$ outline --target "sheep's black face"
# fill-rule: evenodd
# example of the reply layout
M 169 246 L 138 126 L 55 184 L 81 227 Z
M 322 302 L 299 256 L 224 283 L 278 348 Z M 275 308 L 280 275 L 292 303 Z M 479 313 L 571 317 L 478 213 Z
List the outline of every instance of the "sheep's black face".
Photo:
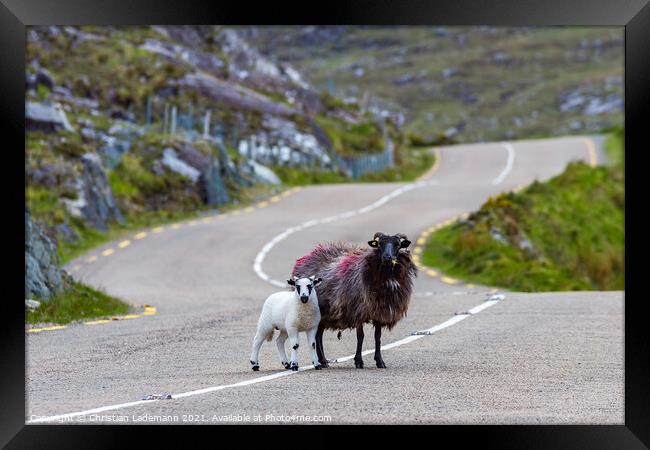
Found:
M 407 248 L 411 243 L 404 234 L 398 234 L 391 236 L 376 232 L 374 238 L 370 241 L 368 243 L 371 247 L 376 248 L 381 259 L 382 264 L 387 263 L 397 264 L 397 261 L 399 250 L 403 248 Z

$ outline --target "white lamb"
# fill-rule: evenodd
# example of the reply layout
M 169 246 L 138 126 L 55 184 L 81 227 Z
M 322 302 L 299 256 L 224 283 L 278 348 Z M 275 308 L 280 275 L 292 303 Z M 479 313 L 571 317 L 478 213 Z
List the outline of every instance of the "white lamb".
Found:
M 275 293 L 269 296 L 264 303 L 257 327 L 257 332 L 253 340 L 252 351 L 250 361 L 253 371 L 259 371 L 259 351 L 264 340 L 271 341 L 275 330 L 281 331 L 276 341 L 281 362 L 285 369 L 298 370 L 298 363 L 297 350 L 299 346 L 299 332 L 306 332 L 315 369 L 321 369 L 316 350 L 316 333 L 321 317 L 315 286 L 321 282 L 321 278 L 312 277 L 306 278 L 294 277 L 286 282 L 295 288 L 291 292 L 285 291 Z M 292 347 L 290 363 L 287 359 L 285 351 L 285 342 L 288 336 Z

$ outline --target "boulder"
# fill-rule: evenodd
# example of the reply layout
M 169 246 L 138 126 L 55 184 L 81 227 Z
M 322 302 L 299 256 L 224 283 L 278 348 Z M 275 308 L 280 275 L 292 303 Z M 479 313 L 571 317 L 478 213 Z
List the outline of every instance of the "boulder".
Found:
M 56 132 L 62 129 L 72 132 L 75 131 L 68 120 L 63 109 L 59 103 L 54 104 L 47 102 L 40 103 L 32 102 L 27 102 L 26 107 L 26 126 L 28 130 L 39 130 L 47 132 Z
M 29 212 L 26 208 L 25 213 L 25 298 L 35 297 L 45 300 L 49 299 L 55 294 L 63 290 L 64 286 L 58 258 L 56 243 L 46 235 L 42 228 L 32 220 Z
M 108 230 L 107 222 L 114 221 L 124 224 L 124 218 L 116 203 L 106 175 L 103 169 L 100 157 L 93 153 L 87 153 L 82 156 L 83 171 L 76 184 L 77 192 L 77 198 L 73 200 L 69 199 L 62 199 L 69 213 L 76 217 L 79 217 L 95 228 L 104 231 Z
M 41 304 L 41 302 L 35 300 L 29 299 L 25 299 L 25 308 L 29 310 L 35 310 L 39 308 Z
M 267 97 L 255 91 L 236 84 L 221 80 L 207 73 L 195 72 L 186 75 L 179 80 L 172 80 L 169 85 L 181 87 L 188 90 L 195 91 L 217 102 L 221 102 L 230 107 L 238 109 L 258 111 L 267 114 L 281 116 L 290 116 L 295 114 L 302 115 L 298 110 L 288 107 L 280 103 L 275 103 Z
M 186 162 L 179 158 L 175 150 L 169 147 L 164 149 L 163 154 L 162 164 L 168 167 L 170 170 L 190 179 L 193 183 L 197 182 L 201 174 L 200 171 L 188 164 Z
M 251 168 L 252 176 L 259 182 L 266 184 L 276 185 L 280 185 L 281 181 L 278 177 L 273 170 L 253 160 L 249 160 L 248 163 Z

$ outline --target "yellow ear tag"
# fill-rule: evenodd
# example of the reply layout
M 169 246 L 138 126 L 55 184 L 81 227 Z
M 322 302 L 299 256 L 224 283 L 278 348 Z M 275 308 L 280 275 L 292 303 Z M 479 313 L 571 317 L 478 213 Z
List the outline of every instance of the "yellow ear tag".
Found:
M 378 244 L 377 240 L 373 240 L 372 242 L 372 246 L 375 247 L 379 246 L 378 245 Z
M 396 260 L 392 260 L 392 262 L 393 266 L 398 264 L 398 261 Z

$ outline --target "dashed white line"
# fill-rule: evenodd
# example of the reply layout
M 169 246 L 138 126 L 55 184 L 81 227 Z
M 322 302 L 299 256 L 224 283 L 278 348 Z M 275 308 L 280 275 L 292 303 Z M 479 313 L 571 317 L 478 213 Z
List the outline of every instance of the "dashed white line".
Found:
M 428 329 L 419 331 L 418 334 L 410 335 L 404 338 L 381 347 L 382 350 L 387 350 L 407 344 L 442 330 L 458 323 L 471 315 L 475 315 L 487 308 L 499 302 L 499 300 L 488 300 L 471 309 L 465 314 L 456 315 L 444 322 Z M 268 375 L 230 384 L 214 386 L 172 395 L 172 399 L 177 399 L 199 395 L 227 389 L 257 384 L 292 375 L 300 372 L 314 369 L 313 365 L 301 367 L 298 372 L 290 371 L 281 371 Z M 141 400 L 130 402 L 110 405 L 87 410 L 58 415 L 42 417 L 27 421 L 28 424 L 43 423 L 65 420 L 71 418 L 126 408 L 143 404 L 150 404 L 156 400 Z M 352 359 L 356 355 L 348 355 L 348 356 L 337 358 L 335 362 L 343 362 Z M 374 349 L 362 352 L 363 356 L 374 353 Z
M 497 185 L 501 183 L 505 178 L 509 174 L 513 167 L 515 158 L 515 152 L 514 148 L 511 143 L 503 143 L 504 148 L 507 150 L 508 154 L 507 163 L 506 161 L 506 166 L 503 170 L 492 182 L 493 185 Z

